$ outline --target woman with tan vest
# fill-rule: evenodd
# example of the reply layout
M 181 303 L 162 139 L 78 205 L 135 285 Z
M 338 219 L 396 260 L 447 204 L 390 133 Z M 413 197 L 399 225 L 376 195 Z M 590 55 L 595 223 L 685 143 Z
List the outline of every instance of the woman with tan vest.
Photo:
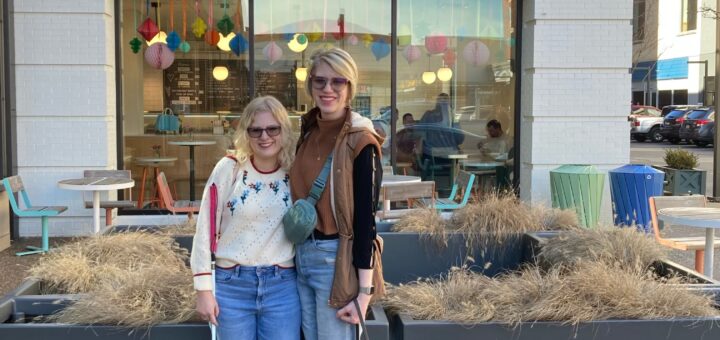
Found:
M 298 274 L 298 288 L 302 311 L 302 330 L 307 340 L 354 339 L 356 326 L 363 319 L 371 300 L 384 292 L 380 254 L 382 242 L 376 235 L 374 216 L 382 173 L 380 162 L 382 138 L 376 134 L 371 121 L 350 110 L 349 106 L 358 86 L 358 73 L 356 63 L 346 51 L 336 48 L 314 52 L 305 87 L 317 106 L 302 117 L 302 129 L 295 161 L 290 171 L 291 194 L 294 200 L 307 197 L 313 184 L 328 158 L 332 153 L 331 168 L 326 185 L 315 207 L 319 219 L 314 232 L 302 243 L 296 245 L 296 266 Z

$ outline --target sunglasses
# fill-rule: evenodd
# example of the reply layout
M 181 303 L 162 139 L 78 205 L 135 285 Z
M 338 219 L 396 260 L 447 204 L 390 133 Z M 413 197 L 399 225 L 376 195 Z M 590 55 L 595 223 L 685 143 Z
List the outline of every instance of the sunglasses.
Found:
M 339 92 L 343 90 L 348 85 L 349 81 L 348 79 L 340 77 L 336 77 L 328 78 L 324 77 L 312 76 L 311 81 L 312 87 L 317 90 L 323 90 L 326 86 L 329 81 L 331 86 L 334 91 Z
M 247 130 L 248 135 L 252 138 L 259 138 L 262 136 L 263 132 L 266 132 L 269 137 L 273 137 L 278 136 L 281 132 L 281 127 L 279 126 L 268 126 L 270 127 L 262 128 L 251 127 L 247 128 Z

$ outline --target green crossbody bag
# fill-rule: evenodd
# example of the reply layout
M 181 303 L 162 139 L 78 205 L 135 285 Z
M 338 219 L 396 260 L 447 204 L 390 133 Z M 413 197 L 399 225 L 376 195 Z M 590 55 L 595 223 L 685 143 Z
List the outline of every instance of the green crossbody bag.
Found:
M 320 173 L 314 182 L 307 198 L 296 200 L 291 207 L 285 214 L 282 220 L 285 233 L 288 240 L 295 244 L 299 244 L 303 242 L 308 238 L 315 228 L 317 224 L 317 213 L 315 206 L 321 195 L 325 187 L 332 163 L 332 152 L 328 157 Z

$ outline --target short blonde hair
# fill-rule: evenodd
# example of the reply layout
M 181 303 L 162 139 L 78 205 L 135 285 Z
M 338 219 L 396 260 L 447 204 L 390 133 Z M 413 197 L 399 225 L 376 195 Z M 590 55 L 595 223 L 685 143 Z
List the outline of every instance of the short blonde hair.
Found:
M 347 51 L 334 47 L 329 49 L 322 49 L 316 50 L 310 58 L 310 64 L 309 73 L 310 77 L 307 77 L 305 81 L 305 88 L 308 95 L 312 98 L 313 87 L 312 89 L 311 79 L 319 62 L 324 62 L 331 67 L 331 69 L 349 81 L 348 88 L 348 95 L 346 104 L 350 104 L 355 95 L 358 81 L 358 71 L 357 64 Z
M 275 97 L 269 96 L 263 96 L 254 99 L 246 106 L 239 120 L 238 126 L 234 136 L 235 155 L 240 163 L 246 162 L 254 154 L 250 145 L 250 137 L 247 131 L 254 119 L 256 113 L 261 112 L 270 112 L 279 123 L 281 128 L 281 150 L 279 156 L 280 164 L 283 169 L 288 170 L 292 164 L 295 154 L 295 139 L 287 112 L 284 106 Z

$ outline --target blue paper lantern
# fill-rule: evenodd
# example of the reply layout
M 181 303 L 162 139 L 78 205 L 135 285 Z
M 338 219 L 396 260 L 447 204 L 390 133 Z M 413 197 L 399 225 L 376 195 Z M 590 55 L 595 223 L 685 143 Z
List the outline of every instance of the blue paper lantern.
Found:
M 381 41 L 377 41 L 373 42 L 371 49 L 372 52 L 378 61 L 383 58 L 390 54 L 391 50 L 391 48 L 389 44 L 384 41 L 380 40 Z
M 283 33 L 283 38 L 285 41 L 286 42 L 290 42 L 294 37 L 294 33 L 285 33 L 284 35 Z
M 230 47 L 233 53 L 238 56 L 246 52 L 248 48 L 248 42 L 241 33 L 238 33 L 230 42 Z
M 175 32 L 177 31 L 172 31 L 167 37 L 166 42 L 168 47 L 171 51 L 175 51 L 180 45 L 182 41 L 181 37 Z

